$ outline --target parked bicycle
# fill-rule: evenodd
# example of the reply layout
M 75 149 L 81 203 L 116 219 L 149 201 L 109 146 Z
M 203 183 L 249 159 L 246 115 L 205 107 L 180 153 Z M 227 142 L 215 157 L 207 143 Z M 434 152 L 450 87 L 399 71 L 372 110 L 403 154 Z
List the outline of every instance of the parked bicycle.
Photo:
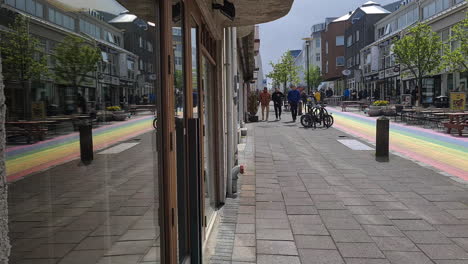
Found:
M 316 128 L 321 126 L 322 127 L 327 128 L 327 129 L 333 125 L 334 121 L 334 119 L 332 115 L 328 113 L 326 109 L 324 104 L 318 104 L 314 105 L 313 101 L 309 97 L 307 104 L 308 104 L 308 108 L 309 112 L 302 116 L 301 117 L 301 124 L 306 128 Z

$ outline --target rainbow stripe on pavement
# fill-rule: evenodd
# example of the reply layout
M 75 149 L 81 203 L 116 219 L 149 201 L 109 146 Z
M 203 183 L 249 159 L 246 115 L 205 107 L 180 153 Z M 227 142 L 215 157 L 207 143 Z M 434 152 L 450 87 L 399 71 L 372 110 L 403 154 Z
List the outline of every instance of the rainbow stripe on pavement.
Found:
M 78 158 L 80 154 L 79 141 L 79 132 L 57 137 L 29 145 L 11 147 L 6 149 L 6 160 L 7 176 L 8 182 L 15 181 L 23 177 Z M 95 151 L 105 148 L 117 142 L 129 139 L 147 132 L 153 129 L 152 124 L 153 116 L 145 116 L 118 123 L 101 127 L 93 130 L 93 142 Z
M 390 127 L 390 149 L 403 155 L 431 166 L 439 170 L 468 181 L 468 138 L 456 137 L 427 129 L 399 124 L 391 122 Z M 332 112 L 335 120 L 335 127 L 349 134 L 366 139 L 368 141 L 375 143 L 376 123 L 376 119 L 374 118 L 348 112 L 341 112 L 335 109 L 329 108 L 329 111 Z

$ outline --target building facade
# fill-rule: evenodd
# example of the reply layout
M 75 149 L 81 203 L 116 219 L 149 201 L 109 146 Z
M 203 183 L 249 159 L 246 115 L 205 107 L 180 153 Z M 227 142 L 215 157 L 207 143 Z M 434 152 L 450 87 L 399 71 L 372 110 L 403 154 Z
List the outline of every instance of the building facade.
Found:
M 465 18 L 466 6 L 466 2 L 459 0 L 428 0 L 424 1 L 404 1 L 396 11 L 376 23 L 374 32 L 376 41 L 361 50 L 361 56 L 363 61 L 364 75 L 364 86 L 371 91 L 375 99 L 385 99 L 394 102 L 401 102 L 401 94 L 415 94 L 417 84 L 413 75 L 406 69 L 402 69 L 396 62 L 392 49 L 393 43 L 405 34 L 405 30 L 419 22 L 425 23 L 431 26 L 432 30 L 440 34 L 441 39 L 444 43 L 448 43 L 452 27 Z M 443 95 L 448 95 L 449 92 L 461 87 L 466 87 L 466 75 L 463 73 L 458 73 L 441 72 L 438 74 L 428 76 L 423 80 L 422 95 L 422 104 L 429 105 L 433 103 L 436 97 Z
M 30 31 L 32 36 L 39 40 L 41 51 L 48 57 L 47 64 L 51 73 L 56 65 L 54 57 L 54 48 L 68 35 L 82 37 L 88 41 L 94 42 L 101 51 L 102 59 L 96 72 L 88 73 L 78 87 L 73 87 L 55 80 L 51 77 L 43 77 L 39 80 L 32 80 L 28 89 L 24 90 L 15 82 L 7 82 L 5 91 L 7 100 L 9 106 L 8 119 L 13 120 L 20 118 L 31 118 L 29 105 L 34 102 L 44 102 L 47 115 L 68 114 L 77 113 L 77 93 L 83 96 L 91 108 L 102 109 L 106 106 L 115 105 L 120 105 L 122 96 L 126 95 L 129 89 L 133 89 L 136 81 L 135 77 L 132 73 L 136 71 L 136 65 L 132 64 L 138 59 L 136 55 L 124 49 L 123 36 L 121 31 L 105 22 L 98 11 L 91 10 L 72 12 L 65 6 L 46 1 L 34 0 L 23 1 L 19 0 L 10 0 L 2 3 L 0 11 L 2 15 L 0 21 L 2 29 L 7 31 L 7 26 L 14 21 L 15 16 L 20 15 L 28 17 Z

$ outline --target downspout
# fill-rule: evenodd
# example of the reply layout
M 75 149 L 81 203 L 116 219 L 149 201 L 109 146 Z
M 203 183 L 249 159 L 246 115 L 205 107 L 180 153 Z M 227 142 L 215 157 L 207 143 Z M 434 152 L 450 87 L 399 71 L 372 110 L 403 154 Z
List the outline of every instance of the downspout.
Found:
M 233 43 L 232 34 L 232 28 L 226 28 L 226 39 L 226 111 L 227 133 L 227 171 L 227 181 L 226 185 L 227 189 L 227 196 L 232 198 L 232 173 L 230 173 L 232 166 L 233 149 L 232 142 L 232 132 L 233 128 L 232 123 L 232 95 L 233 89 L 232 66 L 233 57 L 232 59 L 233 48 L 232 43 Z

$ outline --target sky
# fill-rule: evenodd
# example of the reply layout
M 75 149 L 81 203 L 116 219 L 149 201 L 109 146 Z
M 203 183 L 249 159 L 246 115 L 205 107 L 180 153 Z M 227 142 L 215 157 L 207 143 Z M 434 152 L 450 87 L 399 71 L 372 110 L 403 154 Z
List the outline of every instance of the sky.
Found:
M 263 24 L 260 24 L 260 51 L 262 59 L 263 71 L 266 76 L 271 70 L 270 61 L 277 62 L 283 53 L 289 50 L 302 49 L 302 39 L 310 36 L 310 30 L 312 25 L 324 22 L 326 17 L 339 17 L 355 9 L 369 0 L 294 0 L 293 5 L 288 15 L 275 21 Z M 374 2 L 384 5 L 397 1 L 395 0 L 373 0 Z

